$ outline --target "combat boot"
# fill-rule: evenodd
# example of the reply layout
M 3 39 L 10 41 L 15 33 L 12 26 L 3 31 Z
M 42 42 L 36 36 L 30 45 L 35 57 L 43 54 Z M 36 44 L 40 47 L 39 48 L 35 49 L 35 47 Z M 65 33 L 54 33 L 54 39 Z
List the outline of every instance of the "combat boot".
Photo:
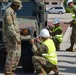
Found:
M 5 73 L 5 75 L 17 75 L 13 72 L 9 73 Z
M 37 74 L 40 75 L 47 75 L 44 69 L 42 67 L 41 69 L 41 73 Z
M 10 75 L 17 75 L 13 72 L 12 71 Z
M 5 73 L 5 75 L 11 75 L 11 73 Z
M 59 70 L 56 74 L 55 72 L 54 75 L 58 75 L 59 74 Z
M 66 49 L 66 51 L 72 51 L 74 49 L 70 47 L 71 48 Z

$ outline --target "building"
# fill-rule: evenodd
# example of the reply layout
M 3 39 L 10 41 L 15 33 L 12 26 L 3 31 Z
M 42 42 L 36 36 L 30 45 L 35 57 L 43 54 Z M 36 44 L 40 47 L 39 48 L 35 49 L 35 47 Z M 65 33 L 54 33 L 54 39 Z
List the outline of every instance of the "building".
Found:
M 45 4 L 46 2 L 46 7 L 47 9 L 51 7 L 58 6 L 63 6 L 64 0 L 44 0 Z

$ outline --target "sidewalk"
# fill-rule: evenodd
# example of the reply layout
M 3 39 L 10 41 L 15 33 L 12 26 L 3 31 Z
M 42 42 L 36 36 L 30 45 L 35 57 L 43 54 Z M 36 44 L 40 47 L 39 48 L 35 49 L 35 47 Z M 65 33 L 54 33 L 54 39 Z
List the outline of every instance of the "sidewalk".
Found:
M 76 75 L 76 52 L 67 52 L 66 49 L 67 48 L 70 46 L 70 37 L 71 31 L 71 27 L 68 27 L 65 34 L 64 35 L 63 40 L 60 46 L 60 51 L 57 52 L 58 56 L 58 63 L 60 74 L 58 75 Z M 76 46 L 76 45 L 74 46 L 75 48 Z

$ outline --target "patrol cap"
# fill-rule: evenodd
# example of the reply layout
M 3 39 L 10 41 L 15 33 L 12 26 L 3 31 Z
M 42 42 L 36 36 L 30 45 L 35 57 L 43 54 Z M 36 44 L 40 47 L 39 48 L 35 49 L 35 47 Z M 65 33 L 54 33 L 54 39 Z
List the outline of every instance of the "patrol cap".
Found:
M 17 5 L 21 6 L 22 4 L 21 0 L 14 0 L 11 2 L 15 5 Z
M 44 30 L 43 28 L 40 32 L 40 36 L 47 38 L 50 37 L 50 34 L 48 30 L 44 28 Z
M 67 3 L 67 5 L 72 2 L 74 1 L 72 0 L 68 0 Z

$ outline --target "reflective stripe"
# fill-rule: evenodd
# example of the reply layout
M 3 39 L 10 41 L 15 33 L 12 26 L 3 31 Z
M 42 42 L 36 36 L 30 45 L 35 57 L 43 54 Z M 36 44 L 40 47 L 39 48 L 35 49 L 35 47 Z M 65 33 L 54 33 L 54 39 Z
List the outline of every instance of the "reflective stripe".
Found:
M 63 39 L 61 38 L 60 38 L 61 40 Z
M 72 14 L 72 16 L 75 16 L 75 14 Z
M 46 53 L 41 54 L 47 59 L 48 59 L 48 61 L 55 65 L 57 64 L 57 61 L 56 56 L 57 58 L 56 49 L 54 43 L 51 39 L 48 39 L 41 44 L 45 44 L 47 46 L 48 50 L 48 52 Z
M 62 37 L 62 35 L 55 35 L 58 37 Z
M 76 18 L 75 17 L 75 14 L 72 14 L 72 19 Z
M 50 54 L 45 54 L 45 53 L 41 55 L 46 56 L 54 56 L 52 55 L 56 54 L 56 52 L 54 52 Z
M 52 38 L 56 38 L 60 41 L 58 42 L 62 42 L 62 40 L 63 34 L 62 33 L 58 35 L 56 35 Z M 63 30 L 62 29 L 60 25 L 59 27 L 55 28 L 54 26 L 52 31 L 54 32 L 58 30 L 59 29 Z
M 50 60 L 57 60 L 57 57 L 53 58 L 50 58 Z
M 55 35 L 55 39 L 56 37 L 61 43 L 62 41 L 62 39 L 63 35 Z

